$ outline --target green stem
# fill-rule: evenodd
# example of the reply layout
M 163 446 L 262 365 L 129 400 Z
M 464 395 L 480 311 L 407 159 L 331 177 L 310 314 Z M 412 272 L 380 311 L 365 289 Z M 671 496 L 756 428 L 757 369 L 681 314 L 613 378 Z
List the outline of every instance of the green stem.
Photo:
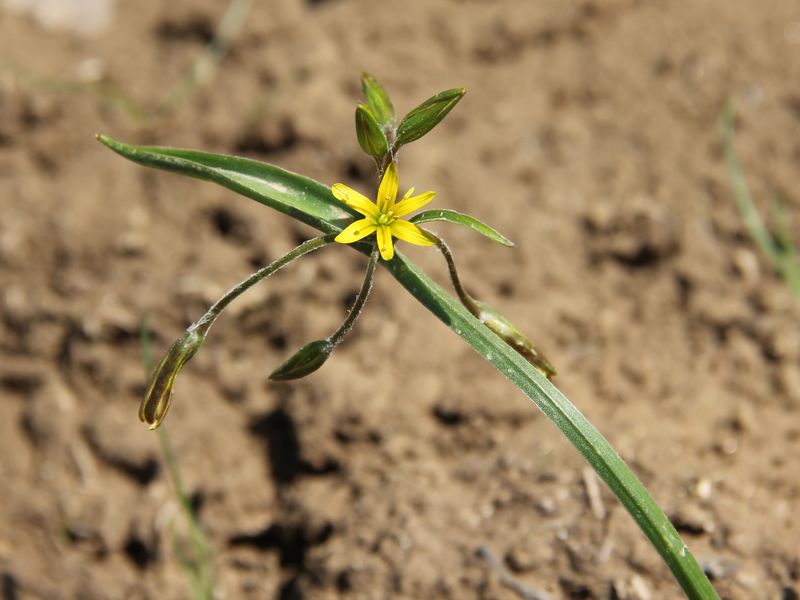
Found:
M 188 333 L 194 332 L 204 338 L 215 321 L 226 307 L 235 299 L 254 285 L 277 271 L 292 261 L 302 256 L 318 249 L 332 242 L 335 234 L 328 234 L 307 240 L 285 255 L 268 265 L 256 271 L 247 278 L 235 286 L 209 308 L 205 315 L 187 329 Z
M 365 277 L 358 295 L 344 322 L 340 326 L 328 339 L 333 348 L 339 344 L 349 332 L 360 315 L 369 296 L 373 284 L 375 268 L 378 260 L 379 252 L 376 246 L 370 255 Z
M 462 303 L 474 316 L 480 314 L 480 309 L 475 300 L 467 293 L 462 284 L 459 277 L 453 255 L 446 243 L 440 238 L 426 229 L 425 233 L 436 241 L 437 247 L 445 258 L 453 287 Z

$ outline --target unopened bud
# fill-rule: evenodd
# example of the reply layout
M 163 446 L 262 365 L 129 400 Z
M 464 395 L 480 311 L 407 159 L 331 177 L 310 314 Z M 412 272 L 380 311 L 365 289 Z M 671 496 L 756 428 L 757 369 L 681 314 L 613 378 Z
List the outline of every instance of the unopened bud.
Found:
M 388 151 L 388 144 L 386 136 L 384 132 L 378 124 L 369 107 L 363 104 L 359 104 L 356 109 L 355 116 L 355 124 L 358 141 L 362 148 L 368 155 L 379 158 L 383 157 Z
M 394 124 L 395 120 L 395 114 L 394 109 L 387 93 L 378 81 L 370 74 L 366 72 L 362 74 L 362 85 L 367 103 L 378 124 L 382 127 L 384 131 L 390 131 Z
M 139 409 L 139 417 L 141 421 L 149 424 L 151 430 L 157 428 L 163 421 L 170 406 L 175 379 L 182 368 L 194 355 L 204 341 L 205 337 L 194 330 L 188 330 L 182 337 L 175 341 L 163 357 L 153 372 L 146 392 Z
M 395 149 L 402 145 L 416 140 L 425 135 L 439 123 L 461 99 L 467 91 L 463 88 L 454 88 L 440 93 L 430 98 L 415 108 L 406 115 L 398 126 Z
M 546 357 L 532 342 L 529 338 L 504 316 L 488 305 L 479 301 L 474 301 L 478 311 L 475 315 L 479 320 L 522 356 L 546 377 L 550 379 L 556 375 L 556 370 L 550 363 Z
M 330 355 L 335 345 L 327 337 L 326 339 L 314 341 L 304 346 L 270 374 L 269 379 L 275 381 L 285 381 L 299 379 L 312 373 L 321 367 L 326 361 Z

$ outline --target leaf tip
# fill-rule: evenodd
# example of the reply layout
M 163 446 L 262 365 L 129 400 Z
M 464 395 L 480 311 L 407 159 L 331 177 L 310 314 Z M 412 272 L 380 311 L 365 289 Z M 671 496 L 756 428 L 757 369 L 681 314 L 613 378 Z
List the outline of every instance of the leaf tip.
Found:
M 98 133 L 95 135 L 95 139 L 99 142 L 112 150 L 119 146 L 119 142 L 111 138 L 104 134 Z

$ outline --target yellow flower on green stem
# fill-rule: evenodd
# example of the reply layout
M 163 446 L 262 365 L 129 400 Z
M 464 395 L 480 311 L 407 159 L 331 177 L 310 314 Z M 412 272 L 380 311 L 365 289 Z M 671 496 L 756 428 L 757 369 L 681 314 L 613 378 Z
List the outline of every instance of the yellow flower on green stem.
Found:
M 396 164 L 392 161 L 386 170 L 379 187 L 376 202 L 373 202 L 357 191 L 341 183 L 334 184 L 331 188 L 333 196 L 366 217 L 354 222 L 347 227 L 335 238 L 336 242 L 348 244 L 353 243 L 375 233 L 381 257 L 388 262 L 394 257 L 393 237 L 419 246 L 428 246 L 436 244 L 417 225 L 401 218 L 429 203 L 436 194 L 432 191 L 413 196 L 414 188 L 409 189 L 400 201 L 396 202 L 399 183 Z

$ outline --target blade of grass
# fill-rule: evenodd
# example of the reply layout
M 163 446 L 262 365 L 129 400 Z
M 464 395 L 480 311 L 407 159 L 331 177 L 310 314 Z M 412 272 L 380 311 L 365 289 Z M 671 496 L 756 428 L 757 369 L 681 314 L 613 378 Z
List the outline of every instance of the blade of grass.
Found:
M 777 196 L 773 200 L 773 219 L 778 230 L 778 237 L 773 237 L 759 214 L 749 190 L 743 170 L 736 153 L 734 144 L 735 122 L 735 107 L 733 101 L 729 100 L 724 109 L 720 120 L 724 143 L 724 153 L 730 176 L 736 204 L 746 229 L 758 247 L 785 281 L 796 297 L 800 300 L 800 265 L 789 236 L 787 223 L 779 199 L 776 205 Z
M 215 76 L 218 66 L 227 55 L 234 40 L 246 23 L 251 7 L 251 0 L 231 0 L 217 28 L 215 35 L 207 45 L 196 61 L 193 67 L 183 80 L 176 84 L 162 103 L 161 110 L 169 114 L 186 101 L 201 87 L 207 84 Z
M 776 231 L 775 244 L 781 256 L 781 265 L 778 269 L 789 287 L 798 299 L 800 299 L 800 263 L 797 252 L 792 241 L 788 219 L 785 212 L 784 206 L 778 195 L 774 194 L 772 200 L 771 208 L 772 220 Z
M 29 68 L 7 59 L 0 59 L 0 70 L 7 70 L 38 88 L 50 93 L 61 94 L 91 93 L 102 101 L 119 109 L 139 126 L 150 124 L 153 119 L 167 117 L 173 113 L 203 86 L 210 82 L 216 74 L 218 66 L 227 56 L 234 41 L 246 23 L 250 12 L 252 0 L 231 0 L 218 25 L 214 36 L 208 43 L 186 74 L 175 83 L 162 98 L 154 101 L 139 101 L 123 86 L 107 81 L 85 81 L 72 77 L 42 75 Z
M 475 318 L 457 301 L 403 255 L 399 251 L 391 262 L 380 262 L 416 299 L 463 339 L 529 398 L 561 431 L 596 471 L 622 503 L 659 553 L 690 600 L 711 600 L 719 598 L 703 571 L 669 520 L 635 475 L 605 439 L 568 399 L 534 367 Z M 98 140 L 123 156 L 144 165 L 213 181 L 296 218 L 326 233 L 337 232 L 352 219 L 327 220 L 326 215 L 340 215 L 344 207 L 333 198 L 328 188 L 314 181 L 269 165 L 234 157 L 182 150 L 127 145 L 99 135 Z M 366 254 L 370 246 L 355 247 Z

